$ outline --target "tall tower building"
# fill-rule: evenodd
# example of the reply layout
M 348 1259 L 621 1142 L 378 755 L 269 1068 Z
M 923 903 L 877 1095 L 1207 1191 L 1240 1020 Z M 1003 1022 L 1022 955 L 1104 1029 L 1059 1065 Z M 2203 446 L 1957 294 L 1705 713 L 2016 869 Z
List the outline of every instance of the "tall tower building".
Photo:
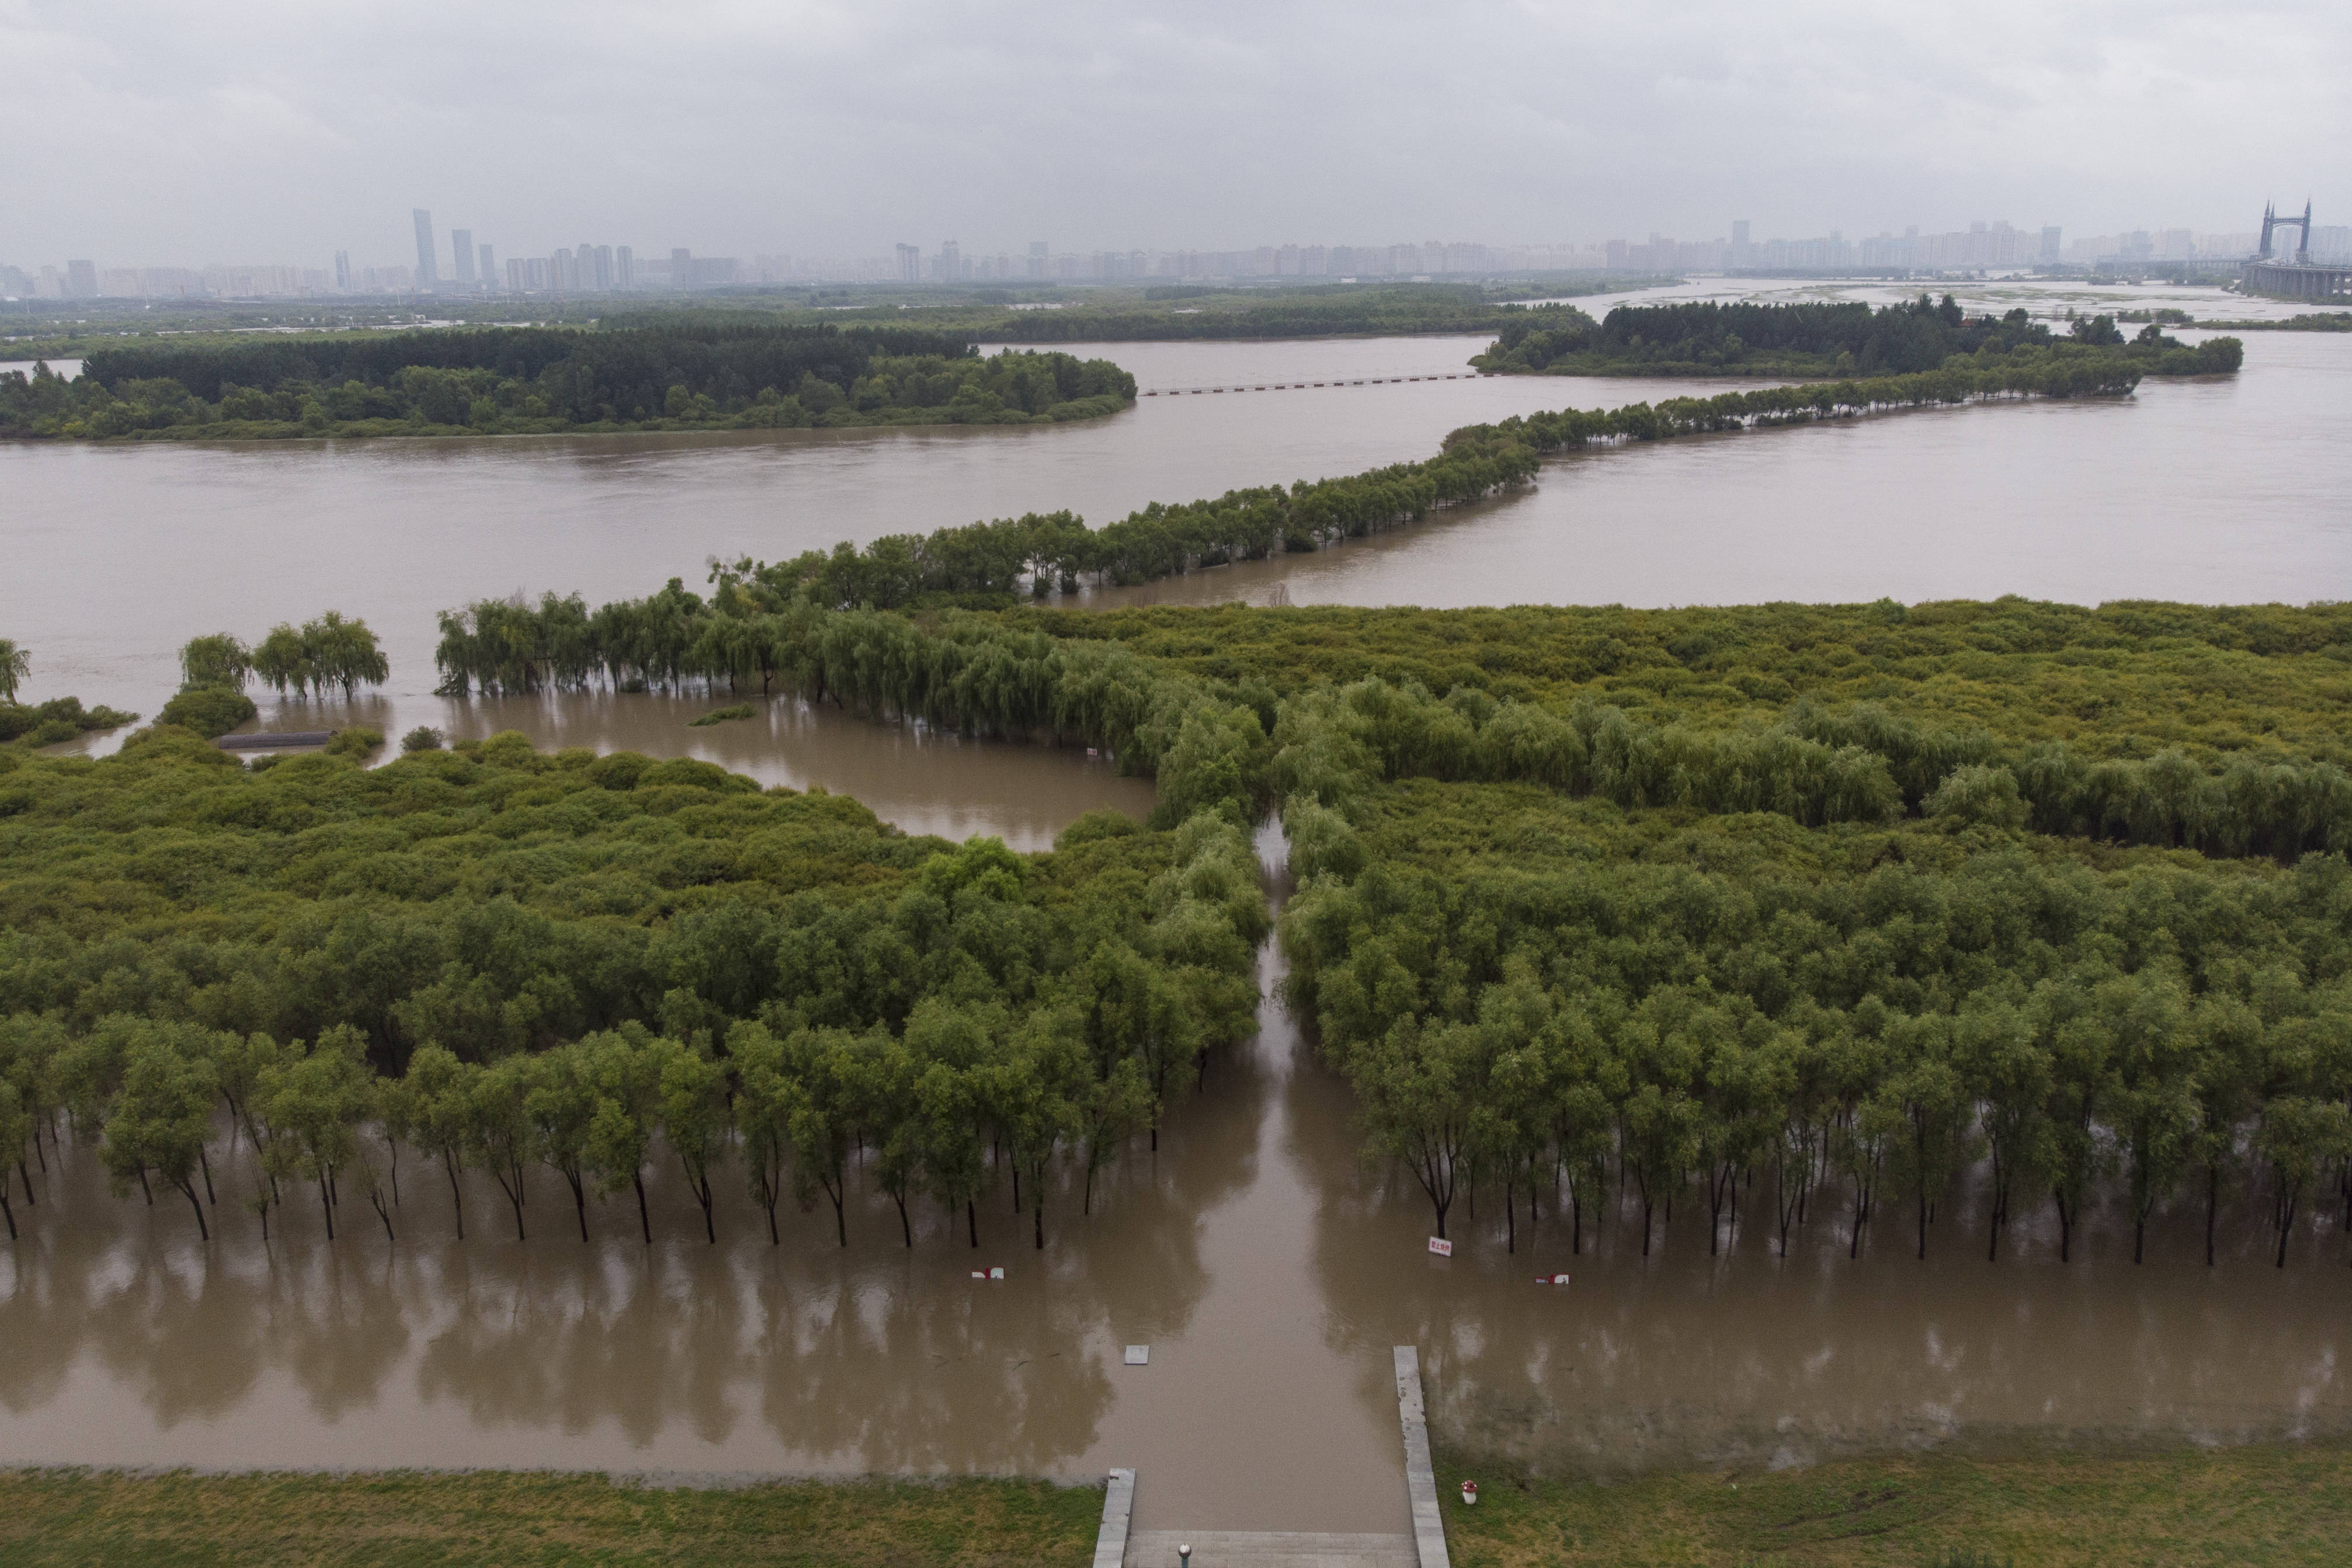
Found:
M 898 279 L 903 282 L 917 282 L 920 280 L 921 269 L 921 258 L 919 247 L 899 242 L 896 247 Z
M 96 298 L 100 293 L 95 262 L 89 259 L 68 260 L 67 267 L 67 292 L 70 297 L 79 298 Z
M 431 290 L 437 286 L 438 277 L 431 212 L 426 209 L 413 209 L 417 254 L 416 286 L 420 290 Z
M 1027 276 L 1033 279 L 1043 279 L 1047 277 L 1049 253 L 1047 241 L 1039 240 L 1029 242 L 1027 252 Z
M 633 246 L 622 246 L 615 248 L 614 256 L 614 287 L 623 290 L 635 289 L 636 283 Z
M 467 229 L 451 230 L 455 267 L 454 277 L 457 288 L 462 292 L 473 292 L 477 286 L 476 257 L 471 231 Z
M 339 294 L 349 294 L 352 289 L 352 272 L 348 250 L 339 250 L 335 253 L 334 263 L 335 287 Z
M 2043 226 L 2041 232 L 2040 257 L 2043 262 L 2055 263 L 2061 258 L 2062 228 L 2056 225 Z
M 482 289 L 486 292 L 495 292 L 497 276 L 493 256 L 493 247 L 485 242 L 478 246 L 477 276 Z

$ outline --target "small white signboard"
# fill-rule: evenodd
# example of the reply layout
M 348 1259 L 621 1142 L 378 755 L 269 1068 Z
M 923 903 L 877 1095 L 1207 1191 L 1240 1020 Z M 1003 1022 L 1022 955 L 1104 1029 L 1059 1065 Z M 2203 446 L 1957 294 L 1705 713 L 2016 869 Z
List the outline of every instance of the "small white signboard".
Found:
M 1428 1243 L 1428 1250 L 1434 1255 L 1450 1258 L 1453 1254 L 1454 1247 L 1451 1240 L 1440 1238 L 1431 1237 Z
M 992 1281 L 1003 1281 L 1006 1278 L 1005 1270 L 1002 1267 L 993 1267 L 990 1269 L 988 1277 Z
M 1131 1344 L 1125 1347 L 1124 1357 L 1124 1364 L 1133 1366 L 1141 1366 L 1149 1364 L 1149 1345 Z

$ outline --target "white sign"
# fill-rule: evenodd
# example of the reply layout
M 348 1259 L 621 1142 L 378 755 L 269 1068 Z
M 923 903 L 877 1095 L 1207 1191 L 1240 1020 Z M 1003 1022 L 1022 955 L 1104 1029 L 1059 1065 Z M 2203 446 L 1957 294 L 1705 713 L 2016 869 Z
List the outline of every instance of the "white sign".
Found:
M 989 1278 L 992 1281 L 1002 1281 L 1005 1279 L 1005 1270 L 1002 1267 L 992 1267 L 989 1271 Z
M 1453 1254 L 1454 1248 L 1451 1240 L 1440 1238 L 1433 1237 L 1429 1239 L 1428 1250 L 1434 1255 L 1450 1258 Z
M 1133 1366 L 1141 1366 L 1149 1364 L 1149 1349 L 1148 1345 L 1131 1344 L 1125 1347 L 1124 1357 L 1124 1364 Z

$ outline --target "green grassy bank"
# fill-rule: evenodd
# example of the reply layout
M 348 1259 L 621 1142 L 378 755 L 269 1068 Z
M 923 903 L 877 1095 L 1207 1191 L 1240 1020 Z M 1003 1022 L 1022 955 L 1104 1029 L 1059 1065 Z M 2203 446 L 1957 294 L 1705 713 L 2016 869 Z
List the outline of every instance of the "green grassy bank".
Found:
M 2352 1447 L 2322 1444 L 2113 1456 L 2049 1454 L 2000 1458 L 1925 1456 L 1859 1459 L 1778 1473 L 1710 1471 L 1667 1474 L 1607 1485 L 1568 1481 L 1518 1482 L 1452 1464 L 1439 1467 L 1452 1561 L 1460 1568 L 1513 1568 L 1538 1564 L 1598 1565 L 1900 1564 L 1904 1568 L 2073 1568 L 2095 1564 L 2340 1564 L 2352 1555 Z M 1457 1504 L 1463 1479 L 1481 1479 L 1481 1499 L 1474 1510 Z
M 765 1564 L 916 1565 L 1083 1563 L 1090 1553 L 1100 1514 L 1101 1490 L 1032 1481 L 785 1483 L 719 1490 L 619 1486 L 600 1476 L 515 1472 L 215 1475 L 0 1470 L 0 1564 L 135 1563 L 146 1568 L 235 1563 L 246 1568 L 330 1563 L 345 1565 Z

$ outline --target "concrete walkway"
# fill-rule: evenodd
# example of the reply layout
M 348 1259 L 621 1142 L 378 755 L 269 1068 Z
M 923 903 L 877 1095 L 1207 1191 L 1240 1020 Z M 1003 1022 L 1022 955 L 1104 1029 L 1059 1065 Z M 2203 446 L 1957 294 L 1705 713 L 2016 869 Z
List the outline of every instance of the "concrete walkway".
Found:
M 1181 1568 L 1179 1543 L 1192 1545 L 1192 1568 L 1419 1568 L 1412 1537 L 1405 1535 L 1294 1532 L 1203 1531 L 1188 1534 L 1180 1531 L 1154 1531 L 1137 1532 L 1129 1537 L 1123 1568 Z
M 1396 1346 L 1393 1357 L 1408 1493 L 1414 1529 L 1413 1534 L 1159 1530 L 1134 1531 L 1129 1529 L 1139 1477 L 1130 1469 L 1110 1470 L 1094 1568 L 1451 1568 L 1434 1481 L 1416 1347 Z M 1189 1563 L 1181 1548 L 1191 1547 Z

